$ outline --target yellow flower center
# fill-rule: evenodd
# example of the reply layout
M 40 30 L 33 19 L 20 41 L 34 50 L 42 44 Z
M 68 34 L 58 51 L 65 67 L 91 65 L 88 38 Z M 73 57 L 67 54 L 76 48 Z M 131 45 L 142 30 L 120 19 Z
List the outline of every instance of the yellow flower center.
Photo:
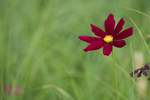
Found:
M 106 35 L 103 40 L 108 43 L 113 41 L 113 36 L 111 35 Z

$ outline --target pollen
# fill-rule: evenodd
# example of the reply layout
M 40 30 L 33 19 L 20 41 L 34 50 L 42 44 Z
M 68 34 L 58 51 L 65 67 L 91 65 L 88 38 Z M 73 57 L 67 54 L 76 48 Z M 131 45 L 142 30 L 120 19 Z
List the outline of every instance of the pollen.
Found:
M 103 40 L 108 43 L 113 41 L 113 36 L 111 35 L 106 35 Z

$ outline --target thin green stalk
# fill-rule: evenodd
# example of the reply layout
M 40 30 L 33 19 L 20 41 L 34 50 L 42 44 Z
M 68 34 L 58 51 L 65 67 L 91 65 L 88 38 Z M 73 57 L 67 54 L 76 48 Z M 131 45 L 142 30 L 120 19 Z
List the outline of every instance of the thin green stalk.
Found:
M 129 18 L 129 19 L 134 25 L 137 29 L 137 31 L 138 31 L 141 38 L 147 50 L 149 55 L 150 55 L 150 50 L 147 43 L 146 42 L 143 35 L 142 34 L 140 30 L 136 24 L 132 19 L 132 18 L 128 17 L 130 16 L 124 15 L 128 18 Z
M 118 88 L 117 83 L 116 71 L 115 67 L 115 63 L 113 49 L 112 51 L 112 55 L 113 63 L 114 75 L 116 88 L 117 100 L 119 100 Z
M 130 41 L 130 49 L 131 53 L 132 65 L 133 74 L 133 78 L 135 81 L 134 70 L 134 62 L 132 50 L 132 43 Z M 130 100 L 132 100 L 134 88 L 134 84 L 135 84 L 133 80 L 132 86 L 130 98 Z
M 127 9 L 141 14 L 149 18 L 150 18 L 150 16 L 149 15 L 144 13 L 137 10 L 126 7 L 120 6 L 119 7 Z

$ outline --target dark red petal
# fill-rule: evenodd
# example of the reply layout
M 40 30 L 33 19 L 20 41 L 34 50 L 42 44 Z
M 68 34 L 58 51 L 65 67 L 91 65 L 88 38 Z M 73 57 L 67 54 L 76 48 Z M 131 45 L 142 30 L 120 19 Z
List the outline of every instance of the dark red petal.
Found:
M 104 23 L 105 27 L 105 31 L 107 35 L 113 35 L 115 24 L 114 15 L 112 14 L 110 14 L 107 19 L 106 19 Z
M 141 70 L 143 69 L 141 68 L 134 70 L 134 74 L 136 74 Z M 133 77 L 133 72 L 132 73 L 131 71 L 130 76 Z
M 142 69 L 137 75 L 137 77 L 141 77 L 142 71 Z
M 135 70 L 134 69 L 134 74 L 136 74 L 141 70 L 144 68 L 140 68 Z
M 114 38 L 114 40 L 120 40 L 130 36 L 133 34 L 133 27 L 131 27 L 123 31 Z
M 94 35 L 104 38 L 106 34 L 103 30 L 96 26 L 92 24 L 90 24 L 92 29 L 92 32 L 96 34 Z
M 112 44 L 110 43 L 106 43 L 103 48 L 103 54 L 109 56 L 112 50 Z
M 146 73 L 146 69 L 143 70 L 143 75 L 145 76 L 149 75 Z
M 99 49 L 104 46 L 105 42 L 103 41 L 98 41 L 100 42 L 96 42 L 92 43 L 85 48 L 84 51 L 88 52 L 87 51 L 95 50 Z
M 119 40 L 117 41 L 113 41 L 112 45 L 116 47 L 121 48 L 126 45 L 126 42 L 123 40 Z
M 116 27 L 113 34 L 114 37 L 122 30 L 123 26 L 125 23 L 124 19 L 122 18 L 121 18 Z
M 132 73 L 131 71 L 130 76 L 133 77 L 133 72 Z
M 145 69 L 149 69 L 150 65 L 150 63 L 146 63 L 144 67 Z
M 103 41 L 103 39 L 101 38 L 89 36 L 78 36 L 78 38 L 86 42 L 91 43 L 98 41 Z

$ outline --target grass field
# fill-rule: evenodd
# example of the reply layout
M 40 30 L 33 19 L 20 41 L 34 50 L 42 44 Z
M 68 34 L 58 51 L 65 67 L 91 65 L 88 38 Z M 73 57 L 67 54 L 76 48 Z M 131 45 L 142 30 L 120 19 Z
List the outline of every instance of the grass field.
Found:
M 104 30 L 104 21 L 111 12 L 114 16 L 116 23 L 123 17 L 125 21 L 124 29 L 131 27 L 133 27 L 133 35 L 130 37 L 125 39 L 128 45 L 122 48 L 113 48 L 114 51 L 117 76 L 119 94 L 120 100 L 141 100 L 138 90 L 140 90 L 143 95 L 144 100 L 150 100 L 150 88 L 142 91 L 136 80 L 130 77 L 129 73 L 133 71 L 134 63 L 134 53 L 138 51 L 143 54 L 143 63 L 141 67 L 150 61 L 150 45 L 146 44 L 146 38 L 150 33 L 150 0 L 1 0 L 0 3 L 0 71 L 0 100 L 117 100 L 116 93 L 112 60 L 112 55 L 108 56 L 104 56 L 101 49 L 96 51 L 84 52 L 83 50 L 88 44 L 78 39 L 78 35 L 83 35 L 94 36 L 91 30 L 90 23 L 96 25 Z M 17 86 L 20 86 L 21 92 L 17 94 L 14 92 L 8 93 L 2 88 L 5 86 L 11 86 L 13 92 Z M 140 77 L 147 83 L 149 83 L 145 77 Z M 134 12 L 132 9 L 138 10 Z M 141 13 L 147 14 L 145 16 Z

